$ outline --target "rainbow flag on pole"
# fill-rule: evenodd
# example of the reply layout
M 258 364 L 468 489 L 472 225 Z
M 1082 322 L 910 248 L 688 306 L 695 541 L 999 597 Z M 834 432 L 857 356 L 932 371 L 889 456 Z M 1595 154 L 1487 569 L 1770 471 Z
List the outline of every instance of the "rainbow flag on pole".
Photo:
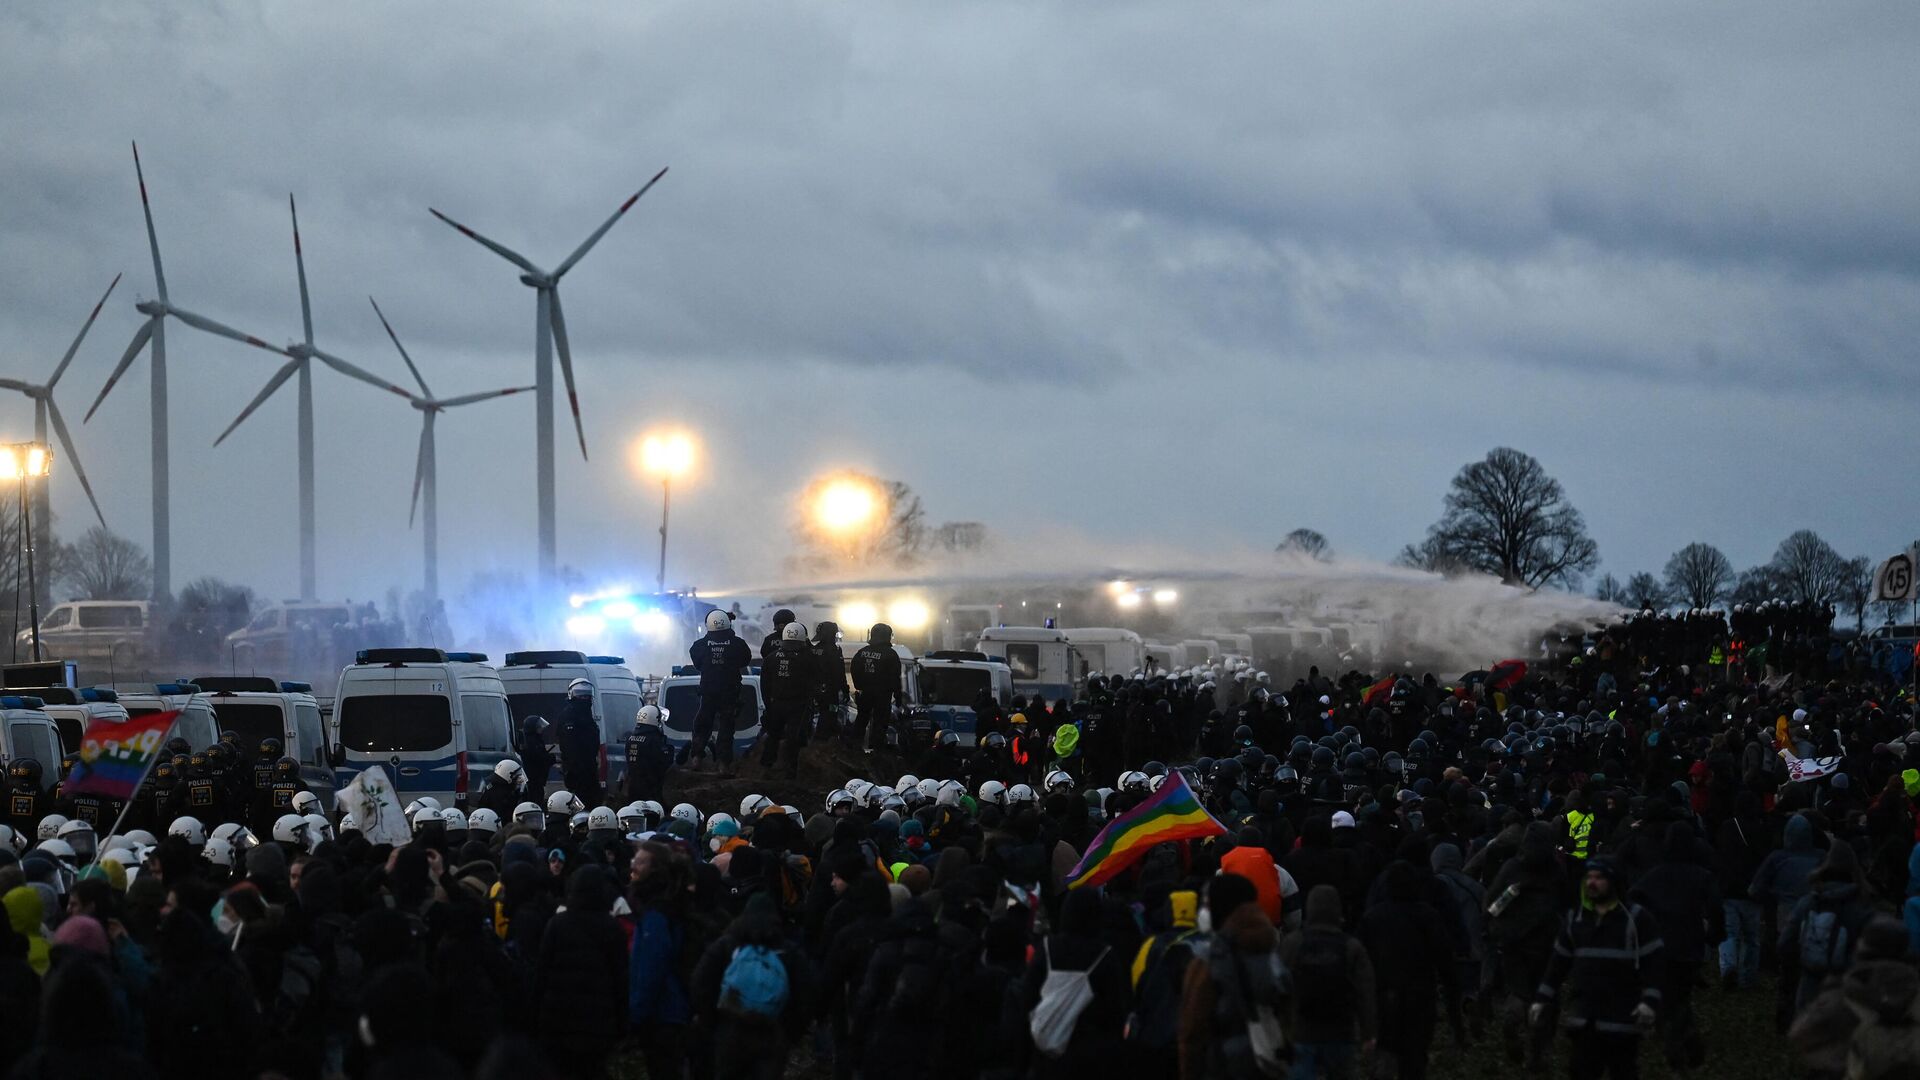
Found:
M 1103 884 L 1144 856 L 1153 847 L 1164 842 L 1197 839 L 1226 834 L 1227 830 L 1202 806 L 1181 772 L 1171 771 L 1159 789 L 1145 801 L 1112 821 L 1100 832 L 1068 877 L 1067 888 Z
M 175 710 L 120 721 L 97 718 L 90 721 L 84 733 L 78 762 L 66 777 L 62 790 L 63 794 L 89 793 L 121 801 L 131 800 L 160 754 L 164 743 L 180 714 Z

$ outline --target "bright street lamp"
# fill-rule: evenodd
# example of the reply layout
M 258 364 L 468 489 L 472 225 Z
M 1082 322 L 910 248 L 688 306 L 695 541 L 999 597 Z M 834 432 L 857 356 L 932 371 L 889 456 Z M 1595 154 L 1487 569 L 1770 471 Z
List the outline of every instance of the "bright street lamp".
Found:
M 38 594 L 33 541 L 34 533 L 31 515 L 31 503 L 27 491 L 30 481 L 35 478 L 45 479 L 50 473 L 52 455 L 49 446 L 39 443 L 0 444 L 0 480 L 17 480 L 19 503 L 27 561 L 32 649 L 32 660 L 37 663 L 42 659 L 39 627 Z
M 683 432 L 663 432 L 645 436 L 640 446 L 639 457 L 642 470 L 660 479 L 663 486 L 662 523 L 660 527 L 660 556 L 657 589 L 661 594 L 665 592 L 666 555 L 671 492 L 671 484 L 674 478 L 685 475 L 691 468 L 695 452 L 692 439 Z

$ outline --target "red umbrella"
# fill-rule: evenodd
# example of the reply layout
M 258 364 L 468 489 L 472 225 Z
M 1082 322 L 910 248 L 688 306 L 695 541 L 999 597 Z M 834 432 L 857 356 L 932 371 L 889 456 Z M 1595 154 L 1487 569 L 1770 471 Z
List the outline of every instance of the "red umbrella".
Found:
M 1511 688 L 1519 683 L 1527 675 L 1528 667 L 1525 661 L 1517 659 L 1508 659 L 1495 664 L 1489 670 L 1488 685 L 1491 690 L 1503 691 Z

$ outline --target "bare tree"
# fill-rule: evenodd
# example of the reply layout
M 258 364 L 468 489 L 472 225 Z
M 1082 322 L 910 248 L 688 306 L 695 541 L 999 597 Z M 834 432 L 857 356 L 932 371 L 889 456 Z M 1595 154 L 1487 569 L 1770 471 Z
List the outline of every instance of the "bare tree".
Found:
M 1838 600 L 1848 571 L 1847 561 L 1813 531 L 1803 529 L 1793 533 L 1777 548 L 1769 567 L 1777 582 L 1781 596 L 1789 601 L 1833 604 Z
M 1664 571 L 1665 582 L 1672 597 L 1677 601 L 1693 608 L 1711 608 L 1726 596 L 1734 581 L 1734 572 L 1728 559 L 1716 546 L 1694 541 L 1678 551 L 1669 559 Z
M 978 522 L 946 522 L 936 527 L 932 533 L 932 545 L 944 553 L 957 553 L 977 551 L 985 546 L 988 536 L 986 526 Z
M 1855 617 L 1857 629 L 1864 633 L 1867 610 L 1873 598 L 1874 565 L 1866 556 L 1843 561 L 1843 576 L 1835 599 L 1844 611 L 1851 611 Z
M 130 600 L 148 598 L 152 588 L 152 568 L 149 558 L 139 545 L 96 525 L 88 530 L 73 548 L 63 576 L 71 592 L 78 599 L 103 600 Z
M 1623 587 L 1624 598 L 1630 603 L 1643 609 L 1664 610 L 1672 604 L 1672 597 L 1662 582 L 1652 574 L 1644 571 L 1632 574 Z
M 1452 552 L 1447 550 L 1436 538 L 1430 536 L 1417 544 L 1408 544 L 1396 555 L 1394 562 L 1399 565 L 1449 577 L 1454 577 L 1470 572 L 1474 569 Z
M 854 527 L 830 527 L 809 514 L 802 513 L 801 531 L 812 557 L 801 561 L 818 570 L 836 564 L 844 566 L 909 565 L 919 558 L 929 542 L 930 529 L 921 498 L 907 484 L 855 473 L 844 473 L 818 481 L 802 498 L 803 506 L 811 507 L 821 491 L 835 484 L 853 484 L 872 492 L 873 509 L 865 524 Z
M 1505 583 L 1535 588 L 1556 584 L 1570 587 L 1597 564 L 1597 546 L 1586 532 L 1582 516 L 1565 498 L 1563 488 L 1529 455 L 1504 446 L 1491 451 L 1484 460 L 1464 466 L 1452 481 L 1442 518 L 1429 529 L 1428 540 L 1470 569 L 1498 576 Z
M 1630 599 L 1626 588 L 1611 572 L 1602 574 L 1595 584 L 1594 598 L 1603 602 L 1625 604 L 1629 603 Z
M 1304 527 L 1291 530 L 1276 548 L 1277 552 L 1303 555 L 1319 561 L 1326 561 L 1331 555 L 1330 545 L 1326 537 L 1316 530 Z
M 171 651 L 178 657 L 205 660 L 219 660 L 226 634 L 246 626 L 251 617 L 254 598 L 252 589 L 211 577 L 202 577 L 182 587 L 168 621 L 166 633 Z
M 1769 600 L 1780 598 L 1783 594 L 1783 588 L 1775 569 L 1770 565 L 1760 565 L 1740 572 L 1727 598 L 1730 602 L 1740 605 L 1753 606 Z

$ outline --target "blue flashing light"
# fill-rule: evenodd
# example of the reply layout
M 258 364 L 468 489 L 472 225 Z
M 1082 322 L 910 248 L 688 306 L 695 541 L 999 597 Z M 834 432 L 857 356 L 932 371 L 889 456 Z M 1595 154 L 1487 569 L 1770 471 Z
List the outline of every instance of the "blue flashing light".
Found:
M 38 710 L 44 708 L 44 700 L 38 697 L 21 695 L 11 695 L 0 698 L 0 708 Z
M 676 677 L 687 676 L 696 676 L 700 673 L 697 668 L 691 665 L 676 665 L 671 670 L 671 674 Z
M 605 655 L 590 655 L 585 658 L 587 664 L 594 664 L 620 666 L 626 663 L 625 657 Z
M 311 683 L 291 681 L 283 681 L 278 684 L 283 693 L 312 693 L 312 687 Z
M 486 663 L 488 659 L 488 654 L 476 652 L 447 652 L 446 659 L 450 662 L 475 663 Z
M 88 702 L 116 703 L 119 699 L 116 690 L 101 688 L 84 688 L 79 691 L 81 700 Z
M 190 682 L 156 683 L 156 694 L 167 696 L 190 695 L 200 693 L 201 689 L 198 685 Z

